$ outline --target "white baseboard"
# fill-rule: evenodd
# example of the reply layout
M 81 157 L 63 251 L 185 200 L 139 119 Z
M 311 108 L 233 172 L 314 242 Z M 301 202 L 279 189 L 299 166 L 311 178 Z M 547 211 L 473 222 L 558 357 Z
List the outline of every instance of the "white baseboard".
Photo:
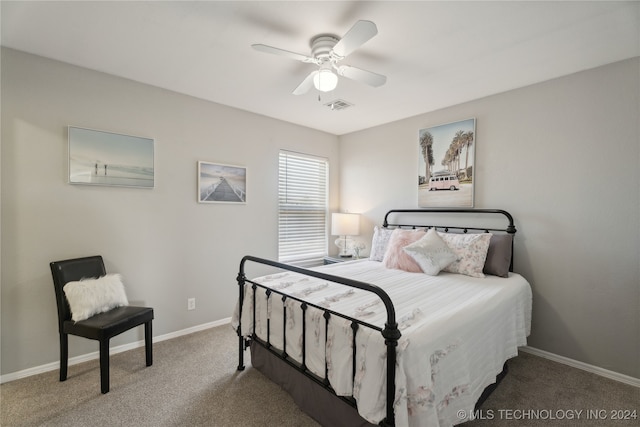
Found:
M 7 374 L 0 376 L 0 384 L 42 373 L 60 369 L 59 361 L 55 361 L 47 364 Z M 153 337 L 153 342 L 155 343 L 219 326 L 230 323 L 231 317 L 199 325 L 159 336 Z M 110 348 L 109 354 L 114 354 L 145 346 L 144 339 L 136 342 L 125 344 Z M 69 366 L 74 365 L 99 358 L 99 352 L 94 352 L 70 358 L 68 362 Z
M 532 347 L 525 346 L 520 348 L 522 351 L 547 359 L 573 367 L 633 386 L 640 387 L 640 379 L 622 374 L 592 365 L 552 353 Z M 186 335 L 230 323 L 232 318 L 227 318 L 199 325 L 152 338 L 154 343 Z M 59 361 L 58 361 L 0 376 L 0 384 L 50 371 L 59 369 Z M 139 341 L 110 348 L 110 354 L 115 354 L 144 346 L 144 340 Z M 87 354 L 73 357 L 69 359 L 69 366 L 74 365 L 99 358 L 99 352 L 93 352 Z
M 622 374 L 599 367 L 582 362 L 552 353 L 532 347 L 525 346 L 520 348 L 522 351 L 553 361 L 573 367 L 604 377 L 636 387 L 640 387 L 640 379 Z

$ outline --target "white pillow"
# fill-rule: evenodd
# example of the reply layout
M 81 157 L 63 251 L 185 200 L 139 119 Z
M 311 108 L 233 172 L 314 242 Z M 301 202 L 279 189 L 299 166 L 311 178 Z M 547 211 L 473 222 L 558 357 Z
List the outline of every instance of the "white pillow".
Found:
M 457 260 L 445 267 L 443 271 L 462 274 L 474 277 L 485 277 L 483 270 L 492 234 L 490 233 L 467 234 L 447 233 L 438 232 L 438 234 L 444 241 L 456 254 Z
M 444 268 L 453 262 L 457 260 L 457 256 L 449 247 L 438 234 L 434 228 L 428 230 L 424 237 L 404 247 L 403 250 L 416 261 L 424 273 L 432 276 L 436 276 Z
M 108 274 L 99 278 L 83 279 L 79 281 L 68 282 L 63 288 L 72 313 L 72 320 L 77 322 L 88 318 L 96 314 L 108 311 L 114 308 L 128 305 L 128 301 L 126 296 L 120 274 Z
M 385 255 L 387 248 L 389 240 L 393 231 L 393 229 L 382 228 L 375 225 L 374 232 L 369 260 L 374 261 L 382 261 Z

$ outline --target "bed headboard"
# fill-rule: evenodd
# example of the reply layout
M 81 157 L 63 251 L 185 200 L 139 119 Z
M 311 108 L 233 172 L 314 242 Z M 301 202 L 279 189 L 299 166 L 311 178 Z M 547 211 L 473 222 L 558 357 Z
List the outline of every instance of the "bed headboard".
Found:
M 390 210 L 384 215 L 383 228 L 436 228 L 439 232 L 478 233 L 488 232 L 501 234 L 506 233 L 514 236 L 517 231 L 511 214 L 505 210 L 495 209 L 447 209 L 436 208 L 432 209 L 396 209 Z M 513 240 L 511 240 L 511 257 L 509 271 L 513 271 Z M 506 218 L 506 227 L 504 224 Z
M 511 214 L 504 210 L 494 209 L 439 209 L 395 209 L 388 211 L 385 215 L 383 223 L 383 227 L 409 227 L 413 228 L 420 227 L 436 227 L 436 229 L 442 229 L 446 232 L 452 230 L 456 230 L 465 233 L 469 231 L 482 232 L 500 231 L 515 235 L 516 231 L 513 218 Z M 474 214 L 483 215 L 502 215 L 506 217 L 508 223 L 506 227 L 501 228 L 494 225 L 480 226 L 482 225 L 463 225 L 455 223 L 458 219 L 462 220 L 477 221 L 479 217 Z M 398 214 L 407 214 L 408 221 L 390 223 L 388 218 L 401 216 Z

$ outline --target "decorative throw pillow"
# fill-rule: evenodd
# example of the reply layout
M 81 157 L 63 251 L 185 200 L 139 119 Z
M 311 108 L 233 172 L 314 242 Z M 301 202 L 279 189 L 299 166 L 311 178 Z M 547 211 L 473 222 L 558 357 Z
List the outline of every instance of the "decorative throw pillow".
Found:
M 126 296 L 120 274 L 108 274 L 99 278 L 83 279 L 79 281 L 72 281 L 64 285 L 63 289 L 70 307 L 72 315 L 72 320 L 77 321 L 84 320 L 96 314 L 108 311 L 114 308 L 128 305 L 128 301 Z
M 436 276 L 444 268 L 453 262 L 457 259 L 456 255 L 442 239 L 438 234 L 434 228 L 428 230 L 422 238 L 404 247 L 403 250 L 412 257 L 421 268 L 423 272 L 429 275 Z
M 389 240 L 390 237 L 393 231 L 392 229 L 382 228 L 375 225 L 374 232 L 369 260 L 374 261 L 382 261 L 386 252 Z
M 422 270 L 418 264 L 414 261 L 412 257 L 403 250 L 404 247 L 424 237 L 426 233 L 420 230 L 399 229 L 394 229 L 389 240 L 388 247 L 383 259 L 383 263 L 386 268 L 403 270 L 409 272 L 422 272 Z
M 502 277 L 508 277 L 512 254 L 512 250 L 513 234 L 494 234 L 491 238 L 483 271 L 484 273 Z
M 492 233 L 486 233 L 470 234 L 442 233 L 438 232 L 439 235 L 456 254 L 457 260 L 445 267 L 443 271 L 462 274 L 474 277 L 485 277 L 483 270 Z

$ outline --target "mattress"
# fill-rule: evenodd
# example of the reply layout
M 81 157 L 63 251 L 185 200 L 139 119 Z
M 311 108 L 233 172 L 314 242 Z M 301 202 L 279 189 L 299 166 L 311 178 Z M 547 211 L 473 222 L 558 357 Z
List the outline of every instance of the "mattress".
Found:
M 437 426 L 454 425 L 473 418 L 473 408 L 485 387 L 494 382 L 505 361 L 517 355 L 517 347 L 525 345 L 531 324 L 531 287 L 522 276 L 511 272 L 507 278 L 491 276 L 477 278 L 442 272 L 437 276 L 387 269 L 378 261 L 358 260 L 317 267 L 323 272 L 376 285 L 387 292 L 394 304 L 398 326 L 402 334 L 398 342 L 394 407 L 396 426 Z M 332 315 L 326 328 L 322 311 L 309 306 L 305 315 L 305 365 L 314 374 L 324 378 L 326 361 L 328 379 L 336 394 L 355 397 L 359 414 L 369 422 L 376 424 L 386 416 L 386 347 L 379 331 L 365 327 L 358 328 L 356 335 L 356 371 L 354 375 L 351 321 Z M 382 329 L 386 320 L 384 305 L 375 294 L 292 272 L 284 271 L 252 280 L 265 286 Z M 266 296 L 264 290 L 257 288 L 255 334 L 278 349 L 284 349 L 290 358 L 302 363 L 302 312 L 299 302 L 288 298 L 283 302 L 279 295 Z M 251 286 L 246 286 L 241 320 L 243 337 L 253 334 L 253 299 Z M 240 314 L 236 311 L 231 325 L 237 329 Z

